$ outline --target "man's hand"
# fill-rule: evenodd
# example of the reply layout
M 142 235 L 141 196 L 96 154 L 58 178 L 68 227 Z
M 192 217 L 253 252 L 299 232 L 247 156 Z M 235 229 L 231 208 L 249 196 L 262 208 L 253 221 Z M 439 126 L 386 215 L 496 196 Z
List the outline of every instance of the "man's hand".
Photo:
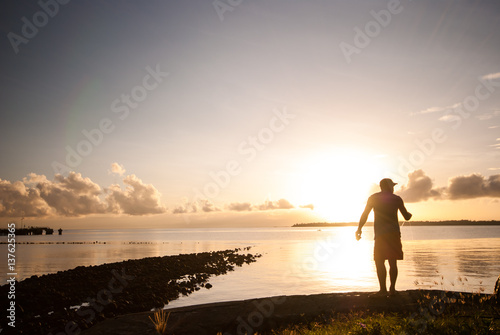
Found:
M 361 234 L 362 234 L 361 230 L 357 230 L 356 233 L 356 239 L 358 242 L 361 238 Z

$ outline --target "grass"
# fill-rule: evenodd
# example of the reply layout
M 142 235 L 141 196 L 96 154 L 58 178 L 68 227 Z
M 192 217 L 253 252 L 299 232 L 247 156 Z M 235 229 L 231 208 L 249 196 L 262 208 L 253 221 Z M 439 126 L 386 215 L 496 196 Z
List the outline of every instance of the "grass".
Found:
M 459 292 L 451 297 L 445 296 L 436 299 L 436 296 L 424 295 L 420 302 L 420 309 L 418 313 L 374 313 L 361 311 L 335 314 L 326 318 L 321 316 L 320 322 L 313 322 L 290 325 L 285 328 L 263 331 L 254 334 L 257 335 L 319 335 L 336 334 L 373 335 L 396 334 L 400 335 L 419 334 L 460 334 L 500 334 L 500 306 L 494 302 L 494 297 L 477 294 L 467 296 Z M 170 315 L 163 310 L 155 311 L 154 318 L 150 318 L 159 334 L 166 334 L 167 323 Z M 445 308 L 434 309 L 432 305 L 440 305 Z M 223 335 L 222 331 L 216 335 Z
M 353 312 L 346 314 L 337 314 L 328 321 L 320 323 L 315 322 L 307 324 L 289 326 L 288 328 L 272 331 L 265 334 L 280 335 L 315 335 L 338 334 L 369 335 L 398 334 L 476 334 L 500 334 L 500 305 L 494 303 L 493 297 L 476 294 L 467 298 L 462 294 L 458 294 L 456 299 L 447 297 L 437 299 L 429 296 L 420 301 L 420 313 L 406 314 L 396 314 Z M 443 309 L 433 309 L 432 304 L 444 306 Z
M 166 334 L 166 330 L 168 321 L 170 314 L 170 312 L 167 314 L 165 310 L 161 309 L 162 310 L 157 310 L 154 314 L 154 318 L 149 317 L 149 318 L 153 323 L 158 333 L 162 335 Z
M 423 294 L 418 301 L 419 305 L 418 312 L 410 313 L 378 313 L 359 311 L 355 312 L 331 314 L 327 317 L 321 315 L 318 322 L 314 322 L 295 324 L 290 325 L 285 328 L 256 332 L 255 335 L 317 335 L 336 334 L 373 335 L 396 334 L 400 335 L 419 334 L 460 334 L 500 334 L 500 304 L 493 295 L 485 295 L 480 293 L 485 290 L 480 288 L 476 293 L 466 293 L 443 291 L 438 295 L 429 293 Z M 154 320 L 150 318 L 159 334 L 165 334 L 168 320 L 170 313 L 166 314 L 163 309 L 154 313 Z M 459 283 L 468 282 L 467 278 L 458 277 Z M 441 275 L 441 287 L 445 278 Z M 420 285 L 416 280 L 415 285 Z M 436 281 L 435 286 L 440 285 Z M 223 335 L 220 331 L 217 335 Z
M 332 320 L 329 324 L 323 324 L 313 323 L 308 325 L 296 326 L 285 329 L 272 331 L 270 334 L 277 335 L 315 335 L 338 334 L 369 335 L 398 334 L 488 334 L 500 334 L 500 324 L 499 319 L 478 317 L 448 316 L 443 316 L 432 320 L 418 319 L 396 315 L 375 314 L 371 315 L 364 315 L 357 313 L 352 313 Z

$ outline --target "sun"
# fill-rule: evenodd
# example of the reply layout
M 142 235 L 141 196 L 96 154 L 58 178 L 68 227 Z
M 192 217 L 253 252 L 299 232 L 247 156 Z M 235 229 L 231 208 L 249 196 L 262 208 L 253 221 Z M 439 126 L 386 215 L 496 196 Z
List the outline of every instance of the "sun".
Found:
M 325 220 L 331 222 L 354 222 L 358 220 L 364 208 L 368 196 L 374 192 L 374 187 L 383 176 L 383 165 L 380 157 L 359 151 L 343 149 L 315 155 L 307 159 L 305 165 L 300 173 L 299 197 L 303 203 L 312 203 L 316 214 Z

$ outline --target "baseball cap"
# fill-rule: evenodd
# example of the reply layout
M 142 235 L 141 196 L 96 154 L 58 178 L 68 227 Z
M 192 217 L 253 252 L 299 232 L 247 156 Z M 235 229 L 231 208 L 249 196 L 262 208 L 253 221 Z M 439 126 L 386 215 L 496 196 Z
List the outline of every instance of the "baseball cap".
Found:
M 395 183 L 391 180 L 393 179 L 387 178 L 385 178 L 381 180 L 379 184 L 381 186 L 379 187 L 392 186 L 397 185 L 397 183 Z

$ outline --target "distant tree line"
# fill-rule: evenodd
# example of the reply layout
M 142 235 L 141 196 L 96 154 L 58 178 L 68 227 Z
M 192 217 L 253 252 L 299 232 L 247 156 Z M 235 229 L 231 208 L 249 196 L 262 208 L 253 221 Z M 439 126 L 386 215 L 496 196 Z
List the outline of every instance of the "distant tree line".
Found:
M 481 226 L 500 225 L 500 221 L 495 220 L 485 221 L 459 220 L 447 220 L 443 221 L 408 221 L 405 225 L 414 226 Z M 315 222 L 313 223 L 296 223 L 291 227 L 331 227 L 352 226 L 356 226 L 359 224 L 356 222 L 341 222 L 337 223 L 319 222 Z M 373 222 L 369 222 L 365 225 L 373 225 Z

